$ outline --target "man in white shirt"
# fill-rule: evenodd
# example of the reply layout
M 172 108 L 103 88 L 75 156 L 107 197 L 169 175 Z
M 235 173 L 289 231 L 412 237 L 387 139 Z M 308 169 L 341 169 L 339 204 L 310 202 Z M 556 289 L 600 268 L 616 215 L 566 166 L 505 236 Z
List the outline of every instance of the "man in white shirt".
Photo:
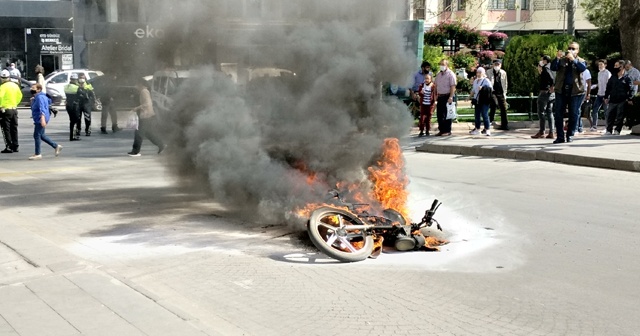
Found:
M 581 73 L 582 82 L 585 89 L 585 94 L 582 102 L 580 106 L 583 108 L 585 108 L 584 104 L 588 103 L 590 101 L 590 97 L 592 78 L 590 71 L 587 69 Z M 578 133 L 584 133 L 583 127 L 582 116 L 582 114 L 578 120 Z M 583 112 L 585 110 L 581 109 L 582 113 Z M 587 112 L 588 113 L 591 111 Z
M 7 69 L 9 72 L 11 77 L 17 78 L 21 78 L 21 74 L 19 69 L 17 69 L 15 63 L 11 63 L 9 67 Z
M 597 96 L 593 104 L 593 108 L 590 119 L 591 125 L 590 131 L 597 132 L 598 115 L 601 107 L 605 110 L 605 120 L 607 120 L 607 107 L 604 103 L 604 98 L 606 90 L 607 83 L 612 75 L 606 68 L 607 61 L 603 59 L 597 60 L 597 65 L 599 70 L 598 75 L 598 80 L 597 87 L 598 89 Z

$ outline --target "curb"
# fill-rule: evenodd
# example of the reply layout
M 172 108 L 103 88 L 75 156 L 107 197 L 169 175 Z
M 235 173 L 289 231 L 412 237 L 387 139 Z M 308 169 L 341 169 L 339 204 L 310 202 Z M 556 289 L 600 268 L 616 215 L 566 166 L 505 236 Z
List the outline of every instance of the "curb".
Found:
M 519 151 L 506 148 L 495 148 L 494 146 L 478 145 L 467 146 L 429 143 L 416 147 L 416 151 L 440 154 L 448 154 L 470 156 L 489 157 L 518 160 L 531 161 L 542 161 L 580 166 L 618 170 L 636 172 L 640 172 L 640 161 L 610 159 L 606 158 L 588 157 L 572 154 L 556 153 L 543 150 Z

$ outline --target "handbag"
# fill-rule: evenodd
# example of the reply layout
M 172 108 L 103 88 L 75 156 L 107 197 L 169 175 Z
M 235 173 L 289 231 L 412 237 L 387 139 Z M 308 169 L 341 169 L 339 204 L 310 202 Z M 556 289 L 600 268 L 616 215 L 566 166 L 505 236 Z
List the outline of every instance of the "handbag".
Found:
M 452 120 L 457 118 L 456 107 L 457 106 L 453 103 L 447 103 L 447 112 L 446 119 L 448 120 Z
M 129 114 L 129 116 L 125 125 L 126 130 L 127 129 L 131 129 L 138 130 L 138 117 L 137 113 L 133 112 Z

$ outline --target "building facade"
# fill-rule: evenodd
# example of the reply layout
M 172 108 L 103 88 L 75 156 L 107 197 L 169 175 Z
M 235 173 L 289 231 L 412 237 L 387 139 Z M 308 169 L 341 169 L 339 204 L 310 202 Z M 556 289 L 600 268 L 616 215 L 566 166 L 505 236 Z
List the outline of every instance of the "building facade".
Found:
M 50 1 L 46 0 L 36 1 L 0 1 L 0 64 L 3 68 L 14 62 L 17 68 L 21 71 L 24 77 L 33 78 L 35 65 L 42 64 L 48 73 L 58 69 L 67 68 L 73 68 L 77 56 L 74 41 L 74 24 L 73 20 L 74 2 L 70 0 Z
M 415 19 L 424 19 L 428 22 L 440 22 L 448 20 L 462 20 L 474 29 L 489 31 L 500 31 L 515 34 L 540 33 L 561 33 L 567 30 L 567 21 L 566 0 L 419 0 L 413 2 Z M 575 0 L 575 28 L 577 34 L 597 29 L 587 20 L 581 5 L 582 0 Z

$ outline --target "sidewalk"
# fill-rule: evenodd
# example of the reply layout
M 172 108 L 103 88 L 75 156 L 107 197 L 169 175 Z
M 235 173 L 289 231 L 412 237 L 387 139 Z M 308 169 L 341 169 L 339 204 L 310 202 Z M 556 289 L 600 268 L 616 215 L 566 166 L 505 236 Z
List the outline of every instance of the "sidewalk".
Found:
M 446 137 L 437 137 L 433 136 L 421 138 L 425 141 L 422 145 L 415 147 L 417 151 L 434 153 L 503 158 L 522 160 L 537 160 L 583 166 L 640 172 L 640 137 L 631 134 L 630 130 L 624 129 L 620 136 L 603 136 L 602 133 L 588 132 L 576 135 L 572 143 L 552 144 L 553 139 L 533 139 L 529 137 L 536 133 L 538 122 L 514 122 L 509 124 L 511 131 L 492 130 L 492 136 L 479 135 L 473 136 L 468 133 L 473 127 L 473 123 L 454 123 L 452 136 Z M 411 136 L 417 138 L 418 130 L 414 129 Z

